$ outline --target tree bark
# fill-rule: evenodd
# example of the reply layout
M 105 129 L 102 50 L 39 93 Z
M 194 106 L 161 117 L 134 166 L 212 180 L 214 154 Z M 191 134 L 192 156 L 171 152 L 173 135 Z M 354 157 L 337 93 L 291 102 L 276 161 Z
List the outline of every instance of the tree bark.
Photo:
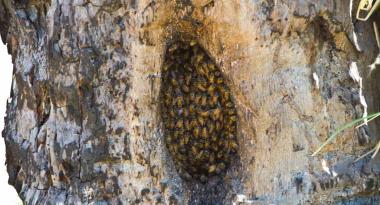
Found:
M 371 21 L 378 20 L 377 15 L 367 22 L 359 22 L 353 17 L 359 1 L 333 0 L 258 1 L 196 0 L 159 1 L 151 0 L 86 0 L 0 0 L 0 31 L 3 42 L 8 44 L 8 51 L 12 56 L 14 67 L 11 100 L 7 106 L 6 126 L 3 134 L 6 144 L 7 166 L 10 184 L 14 185 L 25 204 L 279 204 L 378 204 L 380 200 L 379 156 L 371 160 L 369 156 L 355 163 L 355 159 L 373 147 L 377 142 L 380 131 L 378 122 L 372 122 L 367 126 L 347 131 L 315 157 L 310 156 L 331 132 L 346 123 L 363 116 L 367 109 L 361 97 L 363 92 L 369 112 L 379 111 L 379 73 L 375 70 L 370 76 L 368 65 L 373 63 L 378 52 Z M 168 45 L 177 39 L 190 37 L 200 45 L 222 73 L 234 99 L 238 117 L 236 138 L 238 143 L 237 155 L 225 173 L 215 181 L 199 182 L 196 178 L 184 180 L 178 173 L 175 160 L 165 145 L 164 123 L 160 114 L 162 71 Z M 362 79 L 354 75 L 357 67 Z

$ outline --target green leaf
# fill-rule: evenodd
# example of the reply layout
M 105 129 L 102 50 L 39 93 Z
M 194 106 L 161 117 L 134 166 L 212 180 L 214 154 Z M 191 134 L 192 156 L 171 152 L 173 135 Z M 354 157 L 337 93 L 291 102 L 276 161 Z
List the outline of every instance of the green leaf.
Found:
M 345 129 L 350 128 L 359 123 L 365 120 L 371 120 L 379 116 L 380 116 L 380 112 L 379 112 L 372 114 L 355 120 L 351 122 L 346 124 L 338 129 L 333 133 L 330 136 L 316 151 L 311 155 L 314 156 L 320 152 L 324 147 L 337 137 L 337 135 L 344 131 Z

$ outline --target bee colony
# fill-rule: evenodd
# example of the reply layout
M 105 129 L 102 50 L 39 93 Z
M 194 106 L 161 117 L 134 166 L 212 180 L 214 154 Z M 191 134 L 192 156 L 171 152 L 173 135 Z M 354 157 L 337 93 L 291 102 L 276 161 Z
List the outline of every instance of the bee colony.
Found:
M 172 44 L 168 48 L 165 55 L 165 59 L 162 70 L 161 105 L 161 115 L 164 126 L 165 144 L 175 163 L 177 169 L 181 177 L 188 180 L 193 178 L 206 182 L 209 176 L 223 174 L 237 151 L 238 147 L 236 135 L 237 125 L 237 114 L 234 101 L 230 91 L 221 72 L 205 51 L 194 41 L 181 41 Z

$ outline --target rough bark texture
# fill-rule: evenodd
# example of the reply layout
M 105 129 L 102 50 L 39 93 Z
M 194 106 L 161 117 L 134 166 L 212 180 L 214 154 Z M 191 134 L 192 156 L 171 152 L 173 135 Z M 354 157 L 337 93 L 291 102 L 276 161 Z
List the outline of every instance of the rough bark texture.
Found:
M 281 1 L 179 0 L 175 1 L 133 0 L 13 0 L 0 0 L 0 34 L 13 58 L 14 70 L 11 100 L 7 108 L 6 127 L 2 134 L 6 142 L 7 164 L 10 184 L 14 185 L 26 204 L 228 204 L 235 202 L 261 204 L 379 204 L 380 171 L 379 156 L 373 160 L 367 158 L 353 164 L 355 159 L 373 146 L 380 132 L 375 123 L 368 127 L 348 131 L 316 157 L 309 156 L 333 130 L 355 118 L 361 117 L 365 111 L 360 101 L 361 85 L 349 76 L 351 62 L 356 62 L 363 77 L 363 88 L 370 111 L 379 111 L 379 75 L 376 71 L 368 78 L 368 65 L 372 63 L 378 51 L 374 40 L 372 24 L 368 22 L 357 22 L 350 16 L 350 0 L 307 0 Z M 221 70 L 235 100 L 238 115 L 237 134 L 239 158 L 217 182 L 200 183 L 182 180 L 164 143 L 163 124 L 159 114 L 161 75 L 167 45 L 182 36 L 195 38 Z M 353 30 L 357 33 L 358 44 L 363 51 L 358 51 L 354 43 Z M 352 5 L 355 12 L 358 1 L 354 0 Z

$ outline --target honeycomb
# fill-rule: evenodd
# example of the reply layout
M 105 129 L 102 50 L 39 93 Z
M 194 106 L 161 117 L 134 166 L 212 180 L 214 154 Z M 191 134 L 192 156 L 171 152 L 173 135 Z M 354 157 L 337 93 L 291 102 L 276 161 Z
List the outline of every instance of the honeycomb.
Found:
M 162 84 L 160 98 L 161 115 L 164 126 L 165 144 L 175 163 L 177 171 L 182 178 L 189 180 L 195 178 L 205 183 L 211 175 L 219 175 L 225 172 L 234 156 L 237 152 L 238 146 L 236 135 L 237 131 L 237 114 L 233 97 L 219 68 L 200 45 L 194 40 L 188 42 L 182 41 L 178 41 L 172 44 L 167 48 L 162 69 Z

